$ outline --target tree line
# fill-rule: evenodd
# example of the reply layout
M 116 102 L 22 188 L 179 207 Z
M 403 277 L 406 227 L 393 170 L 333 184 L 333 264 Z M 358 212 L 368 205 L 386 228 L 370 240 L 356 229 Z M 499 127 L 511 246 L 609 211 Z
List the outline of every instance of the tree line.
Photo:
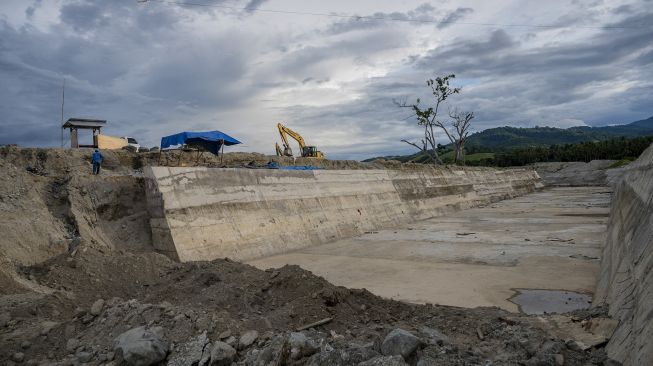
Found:
M 468 154 L 480 152 L 493 152 L 495 157 L 472 162 L 470 160 L 467 165 L 500 166 L 498 167 L 519 166 L 541 162 L 588 162 L 592 160 L 634 160 L 653 143 L 653 136 L 630 138 L 621 137 L 602 141 L 594 141 L 569 144 L 557 144 L 549 146 L 536 146 L 490 151 L 481 147 L 475 147 L 473 152 L 468 150 Z

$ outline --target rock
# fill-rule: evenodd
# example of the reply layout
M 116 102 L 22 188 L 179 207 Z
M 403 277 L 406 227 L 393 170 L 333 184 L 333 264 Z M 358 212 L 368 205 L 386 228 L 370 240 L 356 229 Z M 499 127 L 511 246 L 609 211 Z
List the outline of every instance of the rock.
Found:
M 80 307 L 77 307 L 74 311 L 74 316 L 79 318 L 80 317 L 86 314 L 86 310 Z
M 92 305 L 90 309 L 90 314 L 94 316 L 96 316 L 100 315 L 104 306 L 105 302 L 103 299 L 97 299 Z
M 437 365 L 437 362 L 431 358 L 427 357 L 423 357 L 417 362 L 416 366 L 428 366 Z M 490 361 L 489 365 L 487 362 L 485 365 L 486 366 L 490 366 L 492 365 Z
M 218 339 L 222 340 L 230 337 L 231 335 L 231 330 L 228 330 L 221 332 L 218 337 Z
M 398 328 L 393 330 L 386 336 L 381 345 L 381 353 L 386 356 L 392 356 L 397 355 L 401 356 L 405 359 L 408 359 L 413 353 L 419 347 L 424 343 L 421 340 L 408 331 Z
M 563 348 L 564 347 L 564 343 L 559 341 L 548 340 L 544 342 L 540 348 L 540 352 L 542 353 L 549 354 L 556 354 L 560 352 Z
M 555 362 L 557 366 L 563 366 L 564 364 L 564 356 L 561 354 L 554 354 L 554 356 Z
M 66 350 L 71 353 L 72 353 L 79 347 L 80 343 L 80 341 L 79 340 L 75 338 L 71 338 L 70 340 L 69 338 L 66 344 Z
M 237 345 L 237 339 L 233 336 L 229 336 L 224 342 L 228 344 L 233 347 Z
M 76 356 L 78 361 L 82 363 L 87 363 L 91 361 L 92 357 L 92 353 L 88 352 L 78 352 Z
M 238 342 L 238 348 L 239 350 L 244 349 L 248 347 L 254 343 L 257 340 L 258 336 L 258 332 L 254 330 L 250 330 L 242 334 Z
M 358 366 L 406 366 L 408 365 L 401 356 L 397 355 L 392 356 L 378 356 L 369 360 L 359 363 Z
M 94 316 L 89 313 L 85 315 L 84 315 L 81 320 L 83 324 L 88 324 L 93 321 L 94 317 Z
M 227 366 L 231 365 L 233 361 L 236 354 L 236 350 L 228 344 L 221 341 L 216 341 L 213 345 L 210 354 L 210 366 Z
M 318 351 L 319 347 L 305 335 L 302 333 L 296 332 L 292 332 L 288 338 L 288 342 L 290 346 L 290 355 L 291 359 L 296 360 L 300 359 L 304 357 L 308 357 Z
M 119 365 L 121 360 L 126 364 L 132 366 L 146 366 L 156 364 L 165 359 L 169 349 L 168 345 L 164 338 L 163 332 L 163 328 L 159 327 L 145 328 L 147 327 L 138 327 L 129 330 L 119 335 L 114 341 L 114 346 L 115 356 Z
M 52 321 L 45 321 L 41 323 L 41 335 L 45 335 L 49 334 L 49 332 L 57 326 L 59 325 L 59 323 Z
M 552 366 L 556 365 L 556 361 L 554 357 L 554 355 L 548 354 L 541 354 L 533 357 L 528 360 L 523 364 L 526 366 Z
M 30 347 L 31 345 L 32 344 L 28 341 L 26 340 L 22 342 L 21 342 L 20 346 L 22 349 L 26 349 Z
M 267 346 L 260 351 L 255 349 L 247 353 L 245 365 L 250 366 L 265 366 L 286 364 L 288 360 L 288 350 L 289 346 L 286 337 L 281 335 L 272 337 L 272 338 Z
M 310 357 L 306 363 L 306 366 L 343 366 L 348 364 L 343 358 L 340 351 L 331 349 L 332 350 L 325 351 L 315 354 Z
M 12 360 L 19 363 L 23 362 L 25 357 L 24 353 L 20 352 L 16 352 L 12 354 L 11 359 Z
M 566 343 L 567 348 L 571 350 L 578 351 L 583 351 L 582 347 L 575 341 L 573 340 L 568 340 Z
M 207 336 L 207 332 L 205 331 L 196 338 L 178 347 L 178 348 L 168 361 L 167 366 L 175 366 L 196 365 L 200 366 L 208 364 L 210 356 L 210 347 L 208 346 L 209 340 Z
M 365 361 L 381 355 L 373 349 L 369 347 L 361 347 L 355 346 L 348 350 L 347 355 L 347 359 L 349 363 L 353 364 L 357 364 L 361 362 Z
M 442 345 L 450 342 L 448 337 L 441 333 L 439 330 L 428 327 L 421 327 L 420 331 L 424 336 L 429 344 L 438 345 Z
M 5 312 L 4 313 L 0 313 L 0 328 L 5 328 L 11 319 L 11 315 L 9 313 Z

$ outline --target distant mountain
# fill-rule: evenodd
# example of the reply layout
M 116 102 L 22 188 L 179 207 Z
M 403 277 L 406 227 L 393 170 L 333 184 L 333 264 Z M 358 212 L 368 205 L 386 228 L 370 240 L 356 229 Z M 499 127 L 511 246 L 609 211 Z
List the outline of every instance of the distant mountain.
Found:
M 466 144 L 466 150 L 470 152 L 495 152 L 522 147 L 560 145 L 591 141 L 601 141 L 619 137 L 624 137 L 628 138 L 653 135 L 653 116 L 647 119 L 636 121 L 628 124 L 597 127 L 581 126 L 564 129 L 549 127 L 520 128 L 507 126 L 487 129 L 483 131 L 470 135 Z M 429 160 L 419 152 L 415 154 L 402 156 L 386 156 L 380 158 L 404 161 L 415 161 L 419 162 Z M 378 158 L 372 158 L 364 161 L 370 161 Z M 447 149 L 452 148 L 447 145 Z
M 653 117 L 623 125 L 619 125 L 596 127 L 581 126 L 564 129 L 549 127 L 519 128 L 511 127 L 501 127 L 488 129 L 472 135 L 468 138 L 467 147 L 477 149 L 487 148 L 491 150 L 533 146 L 547 146 L 557 144 L 564 144 L 606 140 L 617 137 L 633 137 L 653 135 Z

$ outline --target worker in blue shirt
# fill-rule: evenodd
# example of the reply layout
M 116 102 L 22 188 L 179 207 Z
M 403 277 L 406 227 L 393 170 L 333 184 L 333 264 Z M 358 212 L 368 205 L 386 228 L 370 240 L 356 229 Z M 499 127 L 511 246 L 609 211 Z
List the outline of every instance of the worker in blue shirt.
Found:
M 92 155 L 93 174 L 96 175 L 100 174 L 100 170 L 101 164 L 103 160 L 103 157 L 97 148 L 94 152 Z

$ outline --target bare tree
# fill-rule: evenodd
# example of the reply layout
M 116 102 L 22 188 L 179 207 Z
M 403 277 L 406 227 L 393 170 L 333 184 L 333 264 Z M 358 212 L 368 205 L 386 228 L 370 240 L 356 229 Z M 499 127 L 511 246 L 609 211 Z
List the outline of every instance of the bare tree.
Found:
M 420 102 L 419 97 L 415 104 L 409 105 L 405 100 L 401 102 L 393 101 L 400 107 L 412 108 L 418 120 L 418 125 L 424 127 L 424 136 L 419 143 L 412 142 L 402 139 L 401 141 L 413 146 L 417 148 L 430 157 L 434 164 L 442 164 L 442 161 L 438 155 L 437 148 L 436 137 L 434 127 L 439 126 L 437 119 L 440 106 L 450 95 L 460 93 L 461 88 L 450 88 L 449 81 L 455 77 L 454 73 L 446 76 L 433 79 L 428 79 L 426 83 L 431 88 L 434 101 L 434 105 L 424 109 L 419 106 Z
M 454 146 L 455 150 L 454 163 L 462 162 L 464 165 L 464 145 L 467 139 L 471 122 L 474 117 L 474 112 L 468 111 L 459 111 L 458 108 L 454 108 L 453 110 L 449 109 L 449 115 L 451 119 L 452 132 L 441 120 L 435 120 L 435 125 L 441 128 L 445 133 L 450 141 Z

